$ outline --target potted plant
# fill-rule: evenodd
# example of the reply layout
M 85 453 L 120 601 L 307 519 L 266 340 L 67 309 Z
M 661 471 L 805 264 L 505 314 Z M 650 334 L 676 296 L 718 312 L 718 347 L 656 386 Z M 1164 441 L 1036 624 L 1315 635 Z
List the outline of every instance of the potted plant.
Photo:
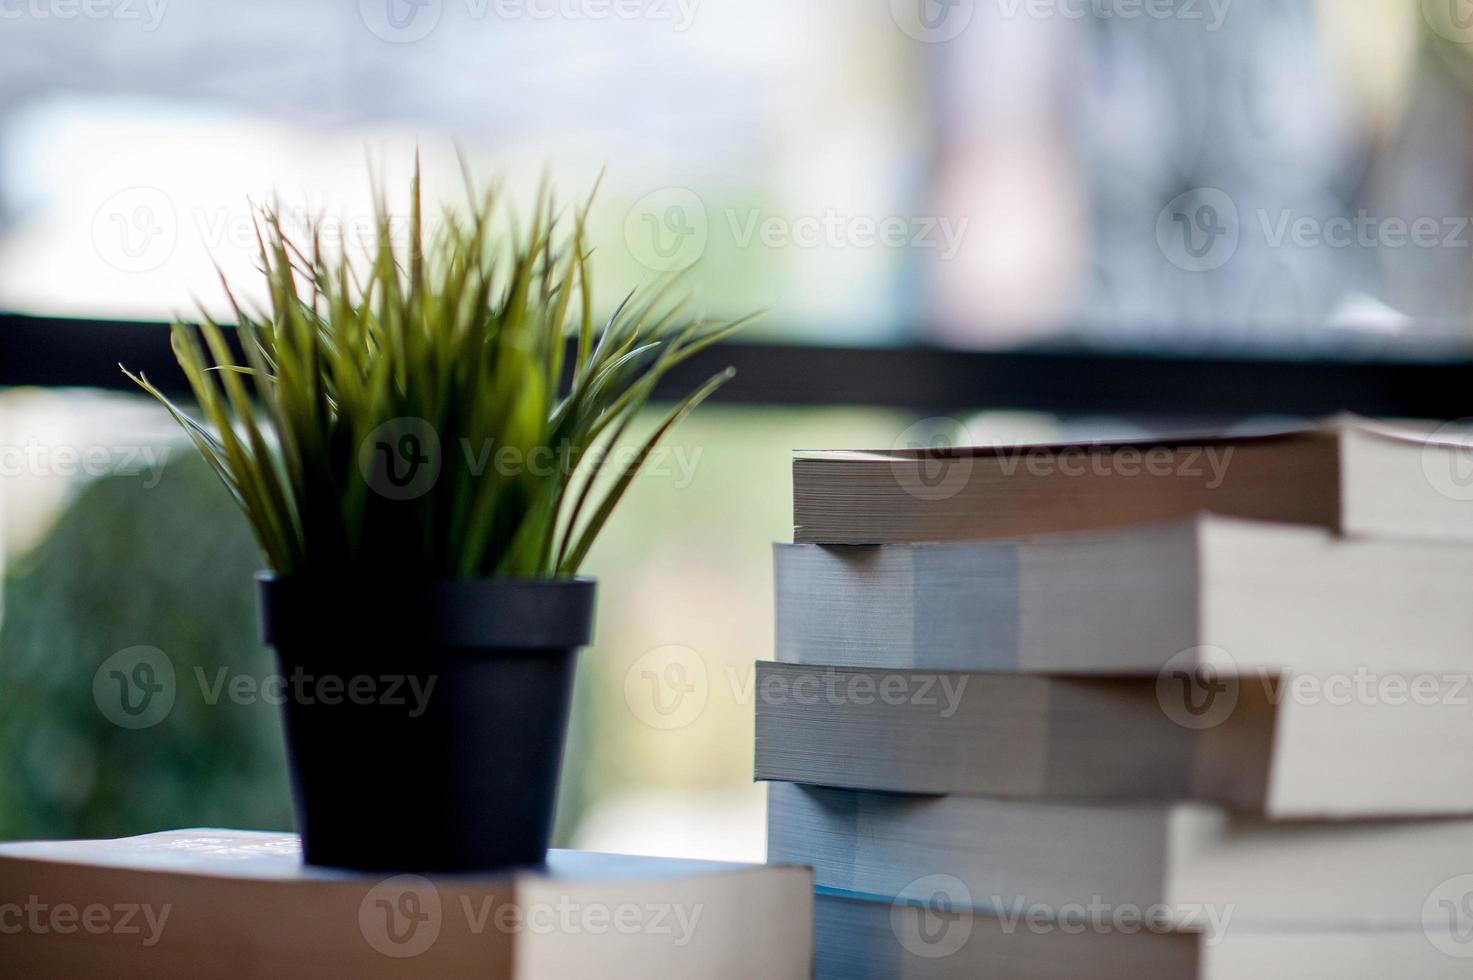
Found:
M 577 571 L 653 445 L 733 372 L 713 376 L 667 413 L 621 467 L 612 460 L 664 373 L 741 325 L 689 319 L 667 285 L 633 292 L 600 324 L 591 310 L 585 206 L 564 219 L 542 192 L 526 230 L 499 231 L 505 215 L 494 193 L 471 193 L 467 215 L 447 210 L 432 234 L 423 228 L 417 165 L 404 244 L 379 193 L 375 242 L 356 257 L 323 248 L 315 228 L 293 237 L 276 207 L 257 211 L 259 258 L 271 299 L 265 310 L 246 309 L 226 284 L 244 357 L 238 364 L 224 330 L 204 314 L 198 326 L 174 325 L 171 343 L 200 409 L 194 419 L 141 376 L 133 378 L 167 407 L 242 507 L 270 569 L 258 576 L 264 639 L 277 651 L 295 809 L 307 862 L 384 870 L 471 870 L 541 863 L 547 849 L 577 650 L 591 641 L 595 584 Z

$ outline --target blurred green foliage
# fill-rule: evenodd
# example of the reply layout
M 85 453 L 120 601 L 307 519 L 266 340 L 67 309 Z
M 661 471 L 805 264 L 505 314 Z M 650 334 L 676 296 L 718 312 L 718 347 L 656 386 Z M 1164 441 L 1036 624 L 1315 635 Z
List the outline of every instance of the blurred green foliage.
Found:
M 277 707 L 263 702 L 237 703 L 225 695 L 208 704 L 219 667 L 260 680 L 274 669 L 270 654 L 258 643 L 252 575 L 261 564 L 256 546 L 234 506 L 204 463 L 182 445 L 172 454 L 159 485 L 148 489 L 140 476 L 111 476 L 84 485 L 41 544 L 7 568 L 0 642 L 0 838 L 116 837 L 185 825 L 271 829 L 292 826 Z M 100 665 L 115 652 L 138 645 L 157 647 L 173 661 L 177 689 L 173 708 L 158 725 L 129 731 L 112 723 L 93 699 L 93 679 Z

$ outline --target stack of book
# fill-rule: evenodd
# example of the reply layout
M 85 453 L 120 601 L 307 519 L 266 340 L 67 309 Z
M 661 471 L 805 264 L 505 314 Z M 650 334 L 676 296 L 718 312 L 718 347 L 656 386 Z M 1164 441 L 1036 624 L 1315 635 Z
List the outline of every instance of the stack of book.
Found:
M 1473 488 L 1463 447 L 1412 430 L 1340 418 L 1311 429 L 1238 438 L 990 449 L 803 454 L 794 462 L 795 544 L 776 546 L 778 663 L 758 665 L 756 776 L 769 781 L 769 860 L 815 867 L 818 977 L 1190 978 L 1473 976 Z

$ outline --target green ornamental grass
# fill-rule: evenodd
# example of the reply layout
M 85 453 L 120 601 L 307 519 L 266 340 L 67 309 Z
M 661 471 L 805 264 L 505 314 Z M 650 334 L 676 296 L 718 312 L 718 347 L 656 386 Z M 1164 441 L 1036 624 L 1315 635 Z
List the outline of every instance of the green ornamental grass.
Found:
M 202 313 L 198 326 L 175 323 L 170 340 L 200 409 L 193 418 L 142 376 L 128 375 L 168 408 L 243 509 L 271 569 L 281 575 L 441 578 L 544 578 L 574 576 L 647 455 L 678 421 L 734 374 L 728 368 L 689 393 L 622 459 L 615 454 L 666 372 L 751 319 L 709 324 L 686 313 L 688 301 L 670 281 L 631 291 L 603 323 L 592 318 L 585 204 L 567 217 L 544 189 L 538 196 L 529 227 L 494 228 L 503 208 L 495 190 L 477 194 L 467 178 L 468 215 L 448 208 L 426 243 L 416 164 L 406 244 L 396 247 L 385 197 L 376 192 L 376 241 L 359 257 L 324 250 L 318 225 L 294 239 L 284 230 L 280 207 L 262 207 L 255 213 L 260 266 L 270 288 L 268 309 L 248 312 L 223 277 L 247 363 L 236 364 L 224 328 Z M 428 432 L 441 446 L 439 475 L 413 496 L 380 493 L 370 478 L 375 452 L 425 463 Z

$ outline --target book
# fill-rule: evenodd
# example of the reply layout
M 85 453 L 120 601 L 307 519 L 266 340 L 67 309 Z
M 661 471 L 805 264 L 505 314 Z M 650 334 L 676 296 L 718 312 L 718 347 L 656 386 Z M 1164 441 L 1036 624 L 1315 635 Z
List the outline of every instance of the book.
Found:
M 1150 911 L 1163 929 L 1221 934 L 1229 930 L 1329 929 L 1334 930 L 1448 928 L 1447 912 L 1437 898 L 1444 894 L 1467 929 L 1464 902 L 1473 903 L 1473 819 L 1328 822 L 1272 822 L 1196 802 L 1118 805 L 1046 803 L 959 796 L 907 796 L 769 782 L 769 861 L 813 865 L 817 887 L 892 898 L 914 892 L 918 883 L 943 877 L 977 912 L 1036 907 L 1057 918 L 1065 908 L 1101 903 Z
M 1177 521 L 1118 529 L 1031 537 L 1027 539 L 851 547 L 777 544 L 775 554 L 777 659 L 787 662 L 910 669 L 1136 674 L 1206 665 L 1223 675 L 1253 671 L 1469 673 L 1473 616 L 1473 546 L 1432 541 L 1339 539 L 1320 529 L 1197 514 Z
M 821 891 L 816 901 L 816 980 L 971 980 L 978 977 L 1000 977 L 1015 980 L 1251 980 L 1292 977 L 1376 980 L 1399 976 L 1430 980 L 1463 980 L 1470 973 L 1466 955 L 1473 945 L 1453 931 L 1387 930 L 1229 930 L 1221 936 L 1140 928 L 1113 908 L 1081 909 L 1066 922 L 1038 917 L 1029 920 L 1027 908 L 1006 909 L 995 915 L 950 908 L 943 891 L 901 902 Z
M 1463 674 L 1461 688 L 1418 687 L 1417 680 L 1393 675 L 1365 688 L 1363 701 L 1348 677 L 1344 686 L 1308 677 L 1232 677 L 1213 681 L 1182 674 L 1151 678 L 1113 678 L 885 670 L 759 663 L 756 678 L 756 778 L 901 793 L 979 795 L 1021 800 L 1118 802 L 1200 800 L 1276 820 L 1473 814 L 1473 678 Z
M 841 452 L 799 452 L 793 463 L 795 542 L 857 544 L 1011 537 L 1164 521 L 1202 511 L 1262 520 L 1311 525 L 1350 535 L 1473 539 L 1473 456 L 1465 439 L 1345 416 L 1311 427 L 1251 436 L 1216 436 L 1117 442 Z
M 0 843 L 0 975 L 18 977 L 238 977 L 242 976 L 547 978 L 596 977 L 808 977 L 811 969 L 812 878 L 804 868 L 674 860 L 553 850 L 545 868 L 491 876 L 372 876 L 304 866 L 295 835 L 195 828 L 116 840 Z

